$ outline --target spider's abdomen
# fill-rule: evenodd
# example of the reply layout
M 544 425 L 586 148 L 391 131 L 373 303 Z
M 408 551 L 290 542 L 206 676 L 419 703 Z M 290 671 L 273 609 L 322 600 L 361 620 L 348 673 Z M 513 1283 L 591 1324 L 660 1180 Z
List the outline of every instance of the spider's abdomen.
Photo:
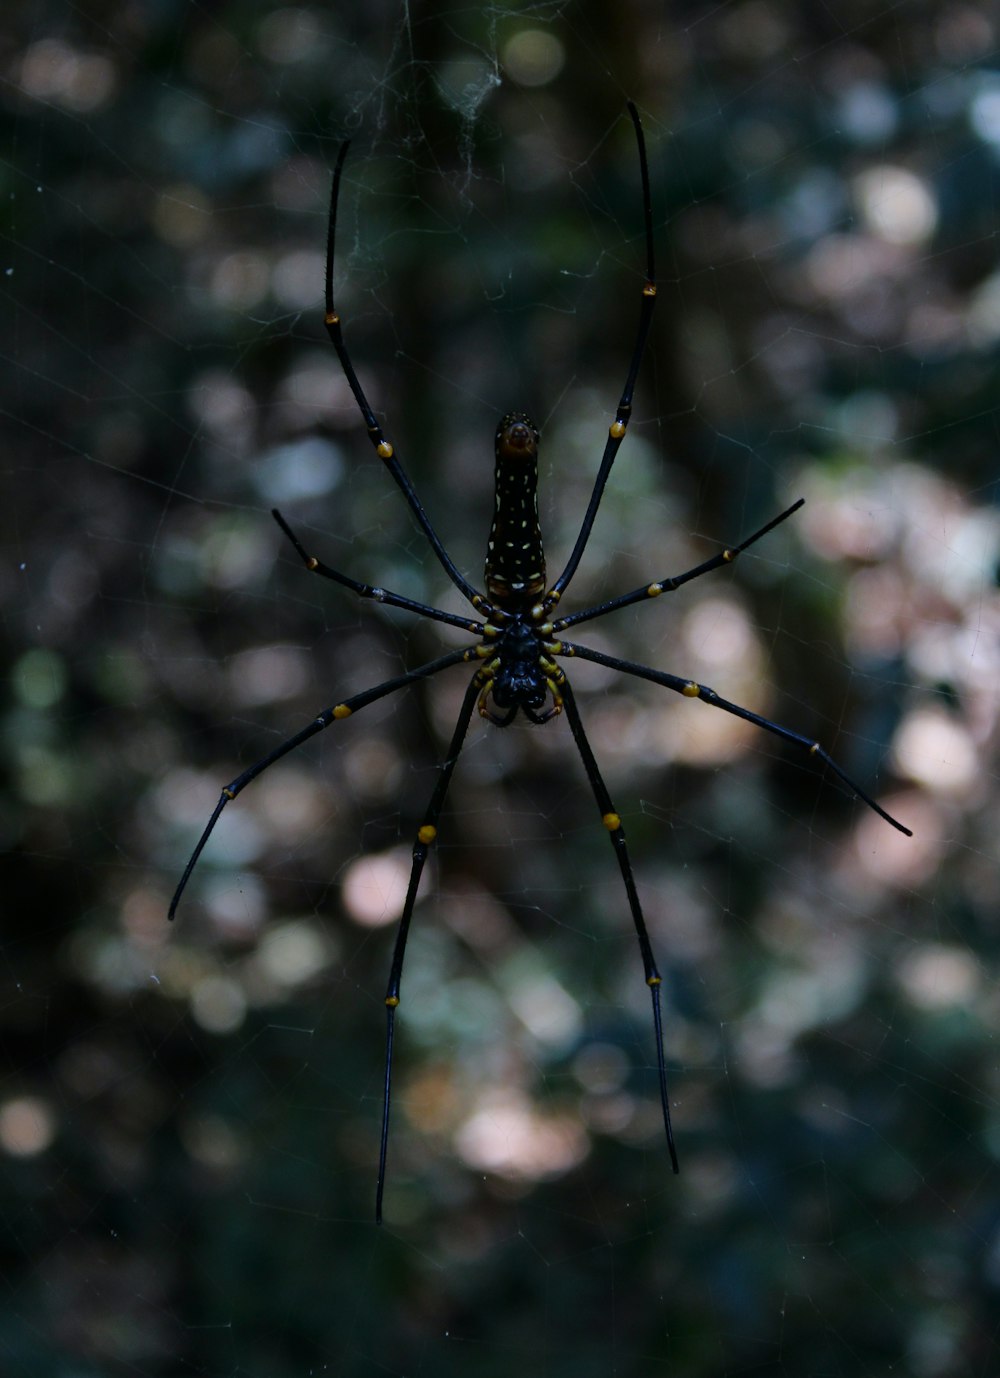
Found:
M 539 434 L 530 418 L 522 413 L 510 413 L 500 420 L 495 439 L 495 514 L 489 537 L 485 570 L 485 579 L 488 597 L 500 607 L 514 611 L 530 607 L 545 590 L 545 562 L 537 511 L 537 452 Z

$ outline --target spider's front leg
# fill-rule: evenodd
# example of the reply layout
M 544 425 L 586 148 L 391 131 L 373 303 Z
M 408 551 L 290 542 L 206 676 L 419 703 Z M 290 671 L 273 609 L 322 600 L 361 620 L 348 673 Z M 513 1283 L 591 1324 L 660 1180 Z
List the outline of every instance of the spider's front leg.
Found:
M 592 790 L 617 858 L 632 915 L 643 963 L 646 983 L 651 994 L 660 1095 L 664 1127 L 673 1170 L 675 1174 L 679 1172 L 679 1164 L 673 1136 L 663 1043 L 661 996 L 662 979 L 656 964 L 637 891 L 621 819 L 614 807 L 583 726 L 571 686 L 563 675 L 562 690 L 567 719 Z
M 475 654 L 467 650 L 457 650 L 323 710 L 305 727 L 281 743 L 263 758 L 253 764 L 222 789 L 219 800 L 186 865 L 169 906 L 168 919 L 173 919 L 190 877 L 224 809 L 254 780 L 291 751 L 335 722 L 341 721 L 374 702 L 417 680 L 429 677 L 450 666 L 468 662 Z
M 835 774 L 839 780 L 881 818 L 906 836 L 913 836 L 912 831 L 889 813 L 867 792 L 843 770 L 820 743 L 722 697 L 711 687 L 647 666 L 605 654 L 576 643 L 561 642 L 559 653 L 567 657 L 575 656 L 668 688 L 688 698 L 694 698 L 750 723 L 780 739 L 801 748 Z
M 437 837 L 437 826 L 454 770 L 460 754 L 480 689 L 478 672 L 467 688 L 446 757 L 413 846 L 411 869 L 406 896 L 396 939 L 385 1000 L 387 1021 L 382 1118 L 376 1198 L 376 1222 L 381 1224 L 383 1196 L 386 1174 L 391 1092 L 391 1080 L 395 1015 L 400 1003 L 400 989 L 403 966 L 411 919 L 424 866 L 431 847 Z

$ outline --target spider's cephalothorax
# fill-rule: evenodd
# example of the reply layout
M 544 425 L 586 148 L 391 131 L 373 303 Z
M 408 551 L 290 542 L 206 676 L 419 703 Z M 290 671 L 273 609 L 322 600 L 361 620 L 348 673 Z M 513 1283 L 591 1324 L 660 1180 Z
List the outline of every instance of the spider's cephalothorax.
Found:
M 520 709 L 531 722 L 540 725 L 563 711 L 562 688 L 566 677 L 551 657 L 556 651 L 556 643 L 546 641 L 528 615 L 518 613 L 501 629 L 493 642 L 484 642 L 486 654 L 491 656 L 475 679 L 481 690 L 478 702 L 479 712 L 498 726 L 509 726 Z M 541 712 L 550 693 L 553 700 L 548 710 Z M 493 712 L 489 707 L 490 699 L 500 713 Z
M 221 795 L 185 867 L 169 908 L 171 919 L 192 872 L 225 807 L 270 766 L 316 734 L 400 689 L 452 667 L 479 663 L 468 684 L 442 767 L 413 846 L 411 870 L 386 989 L 386 1049 L 375 1219 L 381 1220 L 388 1143 L 393 1039 L 407 939 L 422 873 L 474 710 L 501 726 L 509 725 L 521 711 L 531 723 L 542 724 L 563 711 L 621 873 L 651 997 L 662 1118 L 673 1171 L 678 1171 L 667 1086 L 661 1007 L 661 983 L 630 862 L 623 824 L 601 775 L 570 684 L 556 659 L 577 657 L 653 683 L 732 714 L 801 749 L 844 783 L 884 820 L 909 836 L 905 828 L 842 771 L 818 742 L 725 699 L 705 684 L 560 639 L 567 628 L 601 618 L 622 608 L 649 601 L 728 564 L 802 506 L 801 499 L 734 547 L 725 548 L 684 573 L 663 577 L 594 606 L 553 619 L 552 614 L 574 576 L 586 548 L 609 476 L 631 419 L 633 394 L 656 298 L 650 184 L 642 129 L 636 107 L 628 102 L 638 149 L 642 186 L 646 258 L 637 333 L 626 378 L 577 538 L 562 572 L 548 589 L 536 501 L 538 431 L 527 415 L 513 412 L 502 419 L 496 432 L 496 504 L 485 568 L 486 593 L 480 592 L 460 572 L 441 541 L 369 403 L 348 354 L 333 297 L 333 260 L 338 195 L 348 144 L 342 145 L 333 179 L 327 248 L 325 325 L 376 452 L 400 490 L 443 570 L 475 612 L 475 618 L 437 608 L 379 586 L 363 583 L 311 556 L 278 511 L 272 514 L 308 569 L 368 599 L 463 630 L 477 640 L 329 707 L 222 788 Z

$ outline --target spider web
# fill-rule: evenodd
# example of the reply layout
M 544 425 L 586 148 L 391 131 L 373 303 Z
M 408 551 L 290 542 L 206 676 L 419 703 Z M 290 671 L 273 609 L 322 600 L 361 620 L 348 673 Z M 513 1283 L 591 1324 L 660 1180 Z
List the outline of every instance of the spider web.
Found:
M 112 1375 L 548 1375 L 985 1375 L 996 1371 L 1000 1241 L 997 1087 L 997 641 L 998 35 L 993 16 L 975 4 L 799 6 L 768 0 L 714 6 L 366 7 L 173 5 L 12 6 L 3 83 L 6 132 L 4 634 L 9 647 L 0 821 L 6 838 L 0 1115 L 6 1292 L 0 1327 L 4 1372 L 84 1378 Z M 335 727 L 273 768 L 226 812 L 171 929 L 165 906 L 222 783 L 330 704 L 462 643 L 461 633 L 358 603 L 302 569 L 267 513 L 277 504 L 316 555 L 352 575 L 455 610 L 460 604 L 367 443 L 320 319 L 328 168 L 350 134 L 338 249 L 338 304 L 360 376 L 457 565 L 479 582 L 492 501 L 491 432 L 505 409 L 528 407 L 542 428 L 541 509 L 551 574 L 572 546 L 633 344 L 643 262 L 642 206 L 626 97 L 640 106 L 650 151 L 660 297 L 635 410 L 567 610 L 694 566 L 804 495 L 807 506 L 727 570 L 580 630 L 585 644 L 693 678 L 821 743 L 916 835 L 901 838 L 795 751 L 723 714 L 587 664 L 570 667 L 587 729 L 625 827 L 665 990 L 665 1039 L 682 1174 L 672 1178 L 661 1131 L 647 993 L 621 882 L 566 726 L 471 729 L 413 921 L 398 1029 L 385 1226 L 372 1223 L 387 966 L 411 849 L 467 679 L 454 669 Z

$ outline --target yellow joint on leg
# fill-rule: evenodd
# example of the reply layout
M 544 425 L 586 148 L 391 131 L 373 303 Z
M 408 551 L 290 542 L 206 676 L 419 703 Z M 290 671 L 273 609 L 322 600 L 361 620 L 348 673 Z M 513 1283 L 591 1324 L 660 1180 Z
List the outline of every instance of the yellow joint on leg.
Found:
M 701 691 L 699 685 L 693 681 L 689 681 L 683 688 L 681 692 L 686 696 L 691 697 L 698 697 Z
M 818 742 L 813 742 L 809 748 L 809 754 L 816 754 L 822 750 Z
M 657 294 L 657 289 L 655 284 L 651 282 L 646 282 L 643 287 L 642 292 L 643 295 L 649 297 L 655 297 Z
M 391 443 L 383 438 L 376 446 L 376 452 L 381 459 L 387 460 L 393 457 L 394 451 Z
M 341 720 L 346 718 L 351 715 L 353 710 L 346 704 L 339 704 L 333 708 L 332 715 L 335 720 Z
M 662 984 L 662 978 L 658 975 L 653 975 L 655 976 L 648 977 L 646 982 L 648 986 L 653 987 Z
M 340 316 L 335 312 L 326 312 L 324 319 L 327 326 L 336 326 L 340 324 Z
M 652 598 L 660 595 L 663 591 L 663 585 L 657 582 L 654 582 L 647 587 L 646 592 L 647 596 Z
M 385 1005 L 389 1008 L 395 1008 L 399 1006 L 400 1002 L 400 997 L 396 994 L 391 996 L 387 996 L 385 1000 Z
M 603 824 L 609 832 L 613 832 L 618 831 L 621 827 L 621 818 L 616 812 L 610 812 L 603 815 L 602 820 Z
M 232 800 L 236 797 L 234 792 L 230 788 L 226 787 L 222 791 L 223 796 L 228 800 Z
M 437 829 L 433 825 L 425 824 L 418 831 L 418 840 L 424 844 L 430 844 L 436 839 L 437 833 Z
M 609 428 L 609 433 L 612 438 L 616 439 L 620 439 L 625 435 L 626 429 L 626 422 L 617 418 Z
M 727 548 L 722 553 L 722 559 L 726 562 L 731 562 L 735 560 L 737 555 L 740 552 Z
M 317 570 L 319 566 L 319 562 L 317 558 L 311 556 L 306 559 L 306 567 L 311 571 Z

